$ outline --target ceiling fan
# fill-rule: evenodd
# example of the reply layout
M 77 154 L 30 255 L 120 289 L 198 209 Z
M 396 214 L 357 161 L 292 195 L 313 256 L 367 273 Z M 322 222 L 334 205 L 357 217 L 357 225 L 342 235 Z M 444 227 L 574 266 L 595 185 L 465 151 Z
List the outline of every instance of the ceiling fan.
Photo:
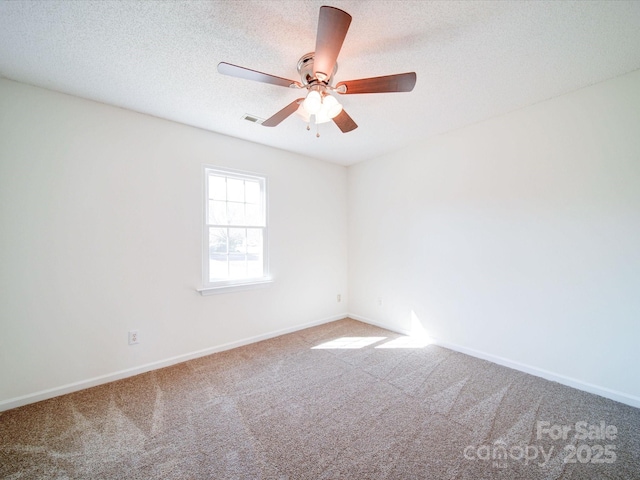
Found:
M 352 19 L 348 13 L 330 6 L 322 6 L 320 10 L 316 40 L 315 51 L 304 55 L 298 61 L 297 70 L 301 78 L 300 82 L 275 76 L 224 62 L 219 63 L 217 68 L 219 73 L 245 79 L 291 88 L 307 90 L 306 96 L 295 100 L 261 124 L 273 128 L 296 111 L 309 123 L 317 124 L 333 121 L 344 134 L 357 128 L 357 125 L 346 112 L 333 94 L 337 93 L 343 95 L 372 93 L 409 92 L 413 90 L 417 77 L 415 72 L 345 81 L 332 85 L 337 68 L 337 59 Z

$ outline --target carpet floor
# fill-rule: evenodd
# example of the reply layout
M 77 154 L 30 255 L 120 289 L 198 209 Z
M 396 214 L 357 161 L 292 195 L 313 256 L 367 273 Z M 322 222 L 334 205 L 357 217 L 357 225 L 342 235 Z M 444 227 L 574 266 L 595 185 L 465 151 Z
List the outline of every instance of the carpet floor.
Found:
M 0 477 L 6 479 L 353 479 L 640 479 L 640 410 L 629 406 L 433 345 L 423 346 L 406 337 L 349 319 L 345 319 L 0 413 Z

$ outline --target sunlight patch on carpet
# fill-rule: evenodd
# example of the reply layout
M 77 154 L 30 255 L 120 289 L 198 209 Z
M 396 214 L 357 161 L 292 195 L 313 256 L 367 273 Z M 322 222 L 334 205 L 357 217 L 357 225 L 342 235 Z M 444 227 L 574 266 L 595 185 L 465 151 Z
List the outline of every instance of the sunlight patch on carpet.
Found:
M 388 337 L 341 337 L 313 347 L 311 349 L 360 349 L 386 339 Z

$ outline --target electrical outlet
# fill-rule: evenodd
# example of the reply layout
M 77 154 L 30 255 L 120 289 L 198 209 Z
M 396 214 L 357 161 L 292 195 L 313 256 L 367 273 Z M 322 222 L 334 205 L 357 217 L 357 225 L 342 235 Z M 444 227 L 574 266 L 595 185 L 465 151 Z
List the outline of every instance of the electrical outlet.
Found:
M 136 330 L 132 330 L 128 332 L 128 341 L 129 345 L 138 344 L 139 342 L 139 332 Z
M 340 303 L 341 301 L 341 294 L 338 294 L 337 297 L 337 302 Z
M 378 296 L 377 299 L 377 303 L 378 307 L 382 307 L 383 305 L 383 300 L 381 296 Z

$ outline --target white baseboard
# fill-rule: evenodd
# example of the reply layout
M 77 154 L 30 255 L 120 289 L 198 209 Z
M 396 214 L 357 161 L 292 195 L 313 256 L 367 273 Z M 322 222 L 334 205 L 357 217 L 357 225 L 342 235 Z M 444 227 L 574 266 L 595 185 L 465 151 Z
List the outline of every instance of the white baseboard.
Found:
M 347 312 L 314 321 L 305 323 L 228 343 L 200 350 L 131 368 L 45 390 L 5 400 L 0 402 L 0 412 L 77 391 L 103 384 L 166 367 L 197 358 L 265 340 L 304 329 L 342 319 L 348 317 Z
M 451 343 L 433 339 L 434 344 L 448 349 L 462 353 L 526 373 L 552 381 L 580 390 L 607 398 L 636 408 L 640 408 L 640 397 L 638 397 L 586 382 L 505 358 L 484 352 Z M 347 317 L 360 321 L 398 333 L 410 336 L 411 332 L 403 329 L 357 315 L 349 313 Z

